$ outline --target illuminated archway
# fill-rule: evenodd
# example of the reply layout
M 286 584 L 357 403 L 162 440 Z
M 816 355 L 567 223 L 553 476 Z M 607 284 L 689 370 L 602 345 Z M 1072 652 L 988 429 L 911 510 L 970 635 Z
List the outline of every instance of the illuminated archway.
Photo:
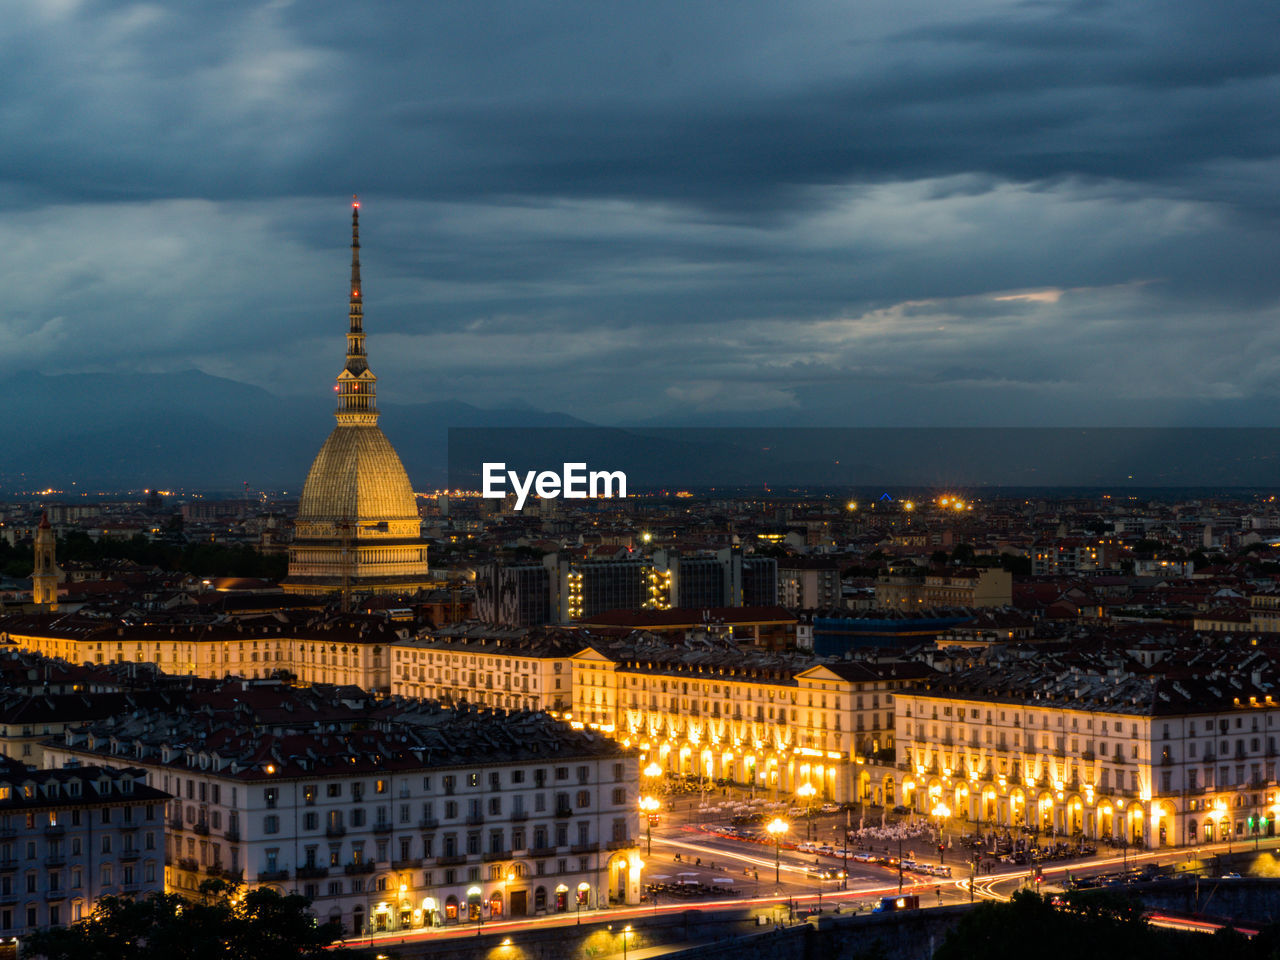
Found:
M 1132 804 L 1126 813 L 1127 825 L 1126 839 L 1129 843 L 1142 846 L 1145 842 L 1145 831 L 1146 815 L 1140 804 Z
M 1164 803 L 1155 803 L 1152 808 L 1152 834 L 1151 839 L 1153 846 L 1170 846 L 1175 842 L 1173 833 L 1174 825 L 1174 813 L 1172 808 Z
M 1043 832 L 1053 832 L 1054 820 L 1055 803 L 1052 794 L 1045 792 L 1040 794 L 1037 801 L 1037 826 Z
M 970 808 L 969 803 L 970 791 L 967 783 L 958 783 L 954 789 L 952 808 L 954 815 L 958 818 L 966 821 L 970 819 Z
M 1084 802 L 1079 796 L 1072 796 L 1066 806 L 1067 815 L 1066 830 L 1070 836 L 1082 836 L 1084 832 Z
M 997 797 L 995 789 L 988 787 L 982 792 L 982 809 L 981 813 L 983 821 L 989 824 L 995 824 L 997 815 Z
M 1016 787 L 1011 792 L 1008 800 L 1009 808 L 1009 825 L 1018 827 L 1027 826 L 1027 806 L 1025 793 L 1021 787 Z
M 1114 808 L 1110 802 L 1104 800 L 1097 809 L 1098 825 L 1098 835 L 1102 838 L 1116 839 L 1114 819 Z

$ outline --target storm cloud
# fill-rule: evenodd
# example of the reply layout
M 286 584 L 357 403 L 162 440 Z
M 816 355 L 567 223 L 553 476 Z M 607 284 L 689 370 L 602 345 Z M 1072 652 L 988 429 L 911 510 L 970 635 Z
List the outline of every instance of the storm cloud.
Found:
M 196 370 L 326 402 L 345 330 L 346 198 L 360 192 L 369 354 L 387 399 L 530 404 L 603 422 L 1000 424 L 1269 423 L 1280 386 L 1279 292 L 1280 32 L 1272 3 L 1101 2 L 462 2 L 142 4 L 65 0 L 20 6 L 0 33 L 0 245 L 0 351 L 11 370 L 124 372 Z

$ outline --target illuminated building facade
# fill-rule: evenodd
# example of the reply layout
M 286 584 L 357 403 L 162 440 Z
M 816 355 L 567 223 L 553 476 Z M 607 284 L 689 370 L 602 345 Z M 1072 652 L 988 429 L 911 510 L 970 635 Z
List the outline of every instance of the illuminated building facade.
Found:
M 401 930 L 639 903 L 642 864 L 636 839 L 638 770 L 635 753 L 539 714 L 441 710 L 437 704 L 392 703 L 385 730 L 347 728 L 329 734 L 299 729 L 269 732 L 243 726 L 217 740 L 172 734 L 173 719 L 165 713 L 132 721 L 127 745 L 94 727 L 68 733 L 49 755 L 62 761 L 143 767 L 150 782 L 175 795 L 168 807 L 167 889 L 191 895 L 205 878 L 220 877 L 307 896 L 317 917 L 338 922 L 351 934 Z M 215 721 L 195 714 L 185 720 L 209 734 Z
M 921 663 L 823 663 L 741 649 L 730 643 L 681 647 L 648 638 L 610 644 L 596 641 L 573 657 L 573 719 L 641 750 L 643 764 L 656 760 L 665 772 L 731 781 L 789 795 L 809 783 L 823 800 L 875 799 L 884 786 L 872 780 L 865 767 L 892 754 L 894 746 L 894 699 L 897 691 L 932 672 Z
M 427 637 L 396 642 L 392 648 L 391 693 L 397 695 L 437 700 L 447 704 L 467 703 L 495 708 L 562 711 L 569 709 L 572 693 L 572 657 L 582 648 L 582 640 L 572 636 L 472 624 L 438 631 Z
M 282 585 L 286 591 L 299 594 L 329 594 L 412 593 L 431 585 L 416 498 L 400 459 L 378 425 L 376 378 L 368 366 L 363 326 L 358 227 L 359 203 L 352 210 L 352 256 L 346 362 L 334 387 L 338 395 L 337 424 L 311 466 L 301 496 L 289 558 L 289 575 Z
M 1150 848 L 1276 834 L 1277 794 L 1275 759 L 1280 726 L 1280 702 L 1235 676 L 1174 680 L 1135 675 L 1071 673 L 1037 679 L 1014 667 L 999 672 L 981 668 L 901 694 L 895 701 L 898 753 L 902 774 L 900 802 L 927 814 L 941 805 L 968 824 L 1032 829 L 1056 837 L 1105 838 Z
M 0 626 L 0 639 L 27 650 L 79 664 L 150 663 L 167 673 L 212 678 L 234 675 L 252 679 L 267 678 L 285 670 L 301 683 L 351 684 L 366 690 L 384 692 L 390 689 L 390 643 L 400 638 L 393 625 L 381 616 L 341 614 L 294 621 L 262 617 L 185 625 L 114 624 L 76 616 L 8 618 Z

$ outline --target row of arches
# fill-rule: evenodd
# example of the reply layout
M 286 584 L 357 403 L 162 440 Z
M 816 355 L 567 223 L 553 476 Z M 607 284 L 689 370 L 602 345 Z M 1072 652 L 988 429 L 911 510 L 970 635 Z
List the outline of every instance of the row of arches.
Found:
M 945 782 L 941 779 L 917 780 L 908 776 L 902 785 L 902 803 L 918 813 L 980 825 L 1029 830 L 1047 835 L 1111 841 L 1143 846 L 1176 845 L 1179 841 L 1176 827 L 1176 811 L 1169 801 L 1145 802 L 1136 798 L 1097 796 L 1089 792 L 1059 792 L 1044 788 L 1024 788 L 1019 786 L 997 789 L 994 785 Z
M 703 744 L 665 742 L 642 756 L 641 767 L 654 759 L 665 773 L 703 779 L 713 783 L 720 779 L 779 793 L 793 793 L 806 783 L 812 785 L 818 798 L 840 802 L 847 799 L 847 762 L 815 751 L 811 755 L 784 751 L 760 751 Z

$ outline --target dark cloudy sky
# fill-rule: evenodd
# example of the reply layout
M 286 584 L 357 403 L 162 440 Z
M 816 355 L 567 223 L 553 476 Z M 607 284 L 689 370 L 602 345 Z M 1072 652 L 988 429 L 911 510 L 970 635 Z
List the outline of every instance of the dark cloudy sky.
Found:
M 368 344 L 385 400 L 458 399 L 486 406 L 518 402 L 605 422 L 1018 424 L 1275 423 L 1280 387 L 1280 6 L 1269 2 L 879 0 L 488 2 L 112 2 L 44 0 L 10 5 L 0 32 L 0 353 L 9 372 L 200 370 L 327 403 L 342 358 L 349 195 L 362 194 Z

